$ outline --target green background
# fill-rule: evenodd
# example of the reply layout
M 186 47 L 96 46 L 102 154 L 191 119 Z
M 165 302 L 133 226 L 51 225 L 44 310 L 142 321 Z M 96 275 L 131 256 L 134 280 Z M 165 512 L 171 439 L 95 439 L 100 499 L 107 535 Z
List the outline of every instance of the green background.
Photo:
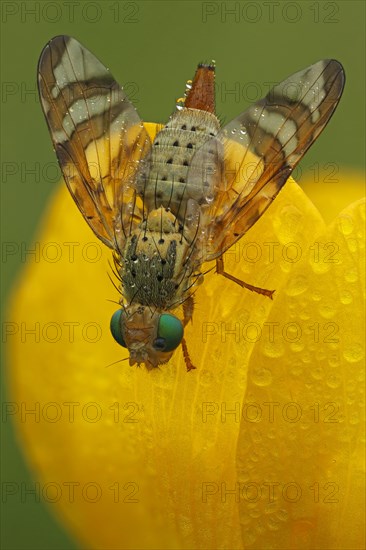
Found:
M 79 40 L 108 66 L 117 80 L 125 86 L 144 121 L 165 121 L 173 110 L 175 99 L 183 95 L 186 80 L 192 78 L 197 62 L 215 60 L 217 67 L 217 112 L 222 120 L 229 120 L 268 92 L 268 82 L 276 82 L 322 58 L 337 58 L 346 69 L 346 88 L 338 110 L 324 133 L 306 156 L 301 165 L 303 171 L 312 170 L 315 162 L 321 167 L 329 163 L 361 170 L 364 166 L 365 42 L 365 1 L 238 2 L 156 1 L 123 2 L 113 1 L 91 2 L 2 2 L 1 6 L 2 34 L 1 60 L 2 70 L 2 136 L 1 221 L 2 241 L 6 243 L 31 243 L 48 199 L 57 185 L 58 175 L 48 131 L 39 105 L 36 88 L 36 70 L 38 58 L 45 43 L 56 34 L 70 34 Z M 18 496 L 2 502 L 2 549 L 70 549 L 76 547 L 47 507 L 28 498 L 23 504 Z M 30 483 L 32 477 L 19 450 L 9 421 L 2 423 L 2 482 Z M 19 254 L 1 260 L 3 274 L 1 290 L 2 304 L 11 290 L 16 288 L 16 278 L 23 265 Z

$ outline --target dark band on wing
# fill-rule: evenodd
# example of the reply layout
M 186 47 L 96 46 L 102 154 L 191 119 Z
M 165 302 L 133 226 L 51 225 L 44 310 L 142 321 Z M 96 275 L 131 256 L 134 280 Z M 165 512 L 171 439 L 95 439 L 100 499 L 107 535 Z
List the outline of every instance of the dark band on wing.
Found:
M 95 234 L 106 244 L 112 248 L 117 248 L 116 235 L 124 238 L 120 231 L 122 206 L 126 196 L 131 194 L 124 191 L 133 184 L 140 159 L 144 156 L 151 146 L 149 137 L 135 109 L 109 71 L 98 59 L 73 38 L 58 35 L 48 43 L 41 54 L 38 70 L 40 99 L 61 168 L 70 191 L 78 207 Z M 134 222 L 140 217 L 136 207 L 130 214 L 130 219 Z

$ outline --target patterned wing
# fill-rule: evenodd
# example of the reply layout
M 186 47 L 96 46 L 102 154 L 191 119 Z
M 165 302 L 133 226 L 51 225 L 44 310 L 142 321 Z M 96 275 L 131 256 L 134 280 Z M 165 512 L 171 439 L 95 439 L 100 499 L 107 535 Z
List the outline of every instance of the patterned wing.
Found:
M 339 101 L 343 90 L 345 78 L 343 68 L 340 63 L 334 60 L 323 60 L 293 75 L 273 88 L 266 97 L 255 104 L 224 127 L 215 138 L 209 140 L 196 154 L 191 169 L 199 168 L 220 184 L 215 185 L 216 196 L 211 206 L 205 209 L 206 223 L 204 261 L 215 259 L 221 255 L 248 231 L 270 205 L 288 178 L 293 169 L 327 124 Z M 224 145 L 224 168 L 220 161 L 219 142 Z
M 39 95 L 58 159 L 69 190 L 82 214 L 96 235 L 109 247 L 121 249 L 125 238 L 133 224 L 141 219 L 141 211 L 134 187 L 134 182 L 140 159 L 147 154 L 151 145 L 150 140 L 134 107 L 107 68 L 75 39 L 65 36 L 57 36 L 46 45 L 41 55 L 38 68 Z

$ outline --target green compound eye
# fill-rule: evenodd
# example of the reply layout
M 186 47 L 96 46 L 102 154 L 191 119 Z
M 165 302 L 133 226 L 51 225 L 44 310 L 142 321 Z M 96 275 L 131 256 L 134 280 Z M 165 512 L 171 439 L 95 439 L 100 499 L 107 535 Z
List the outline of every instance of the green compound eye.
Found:
M 180 320 L 174 316 L 169 314 L 162 314 L 159 319 L 158 332 L 157 337 L 153 344 L 155 349 L 166 352 L 171 351 L 178 347 L 183 337 L 183 326 Z
M 117 310 L 112 316 L 110 324 L 110 329 L 113 337 L 116 341 L 117 343 L 126 348 L 127 348 L 127 346 L 122 335 L 122 325 L 121 318 L 123 311 L 124 310 Z

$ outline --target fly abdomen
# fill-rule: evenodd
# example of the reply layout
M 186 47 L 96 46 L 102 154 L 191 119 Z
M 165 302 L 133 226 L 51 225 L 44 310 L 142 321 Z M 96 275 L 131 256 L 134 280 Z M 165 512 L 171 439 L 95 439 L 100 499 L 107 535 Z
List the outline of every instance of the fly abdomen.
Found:
M 193 199 L 202 205 L 212 201 L 218 172 L 211 167 L 221 166 L 223 156 L 222 146 L 215 137 L 219 131 L 220 123 L 214 114 L 196 109 L 184 108 L 173 115 L 166 126 L 158 133 L 153 143 L 149 161 L 145 165 L 145 169 L 138 177 L 138 189 L 149 212 L 161 206 L 169 208 L 174 215 L 181 219 L 185 216 L 187 199 Z M 204 152 L 204 160 L 195 163 L 197 151 L 202 151 L 202 147 L 205 143 L 209 143 Z

